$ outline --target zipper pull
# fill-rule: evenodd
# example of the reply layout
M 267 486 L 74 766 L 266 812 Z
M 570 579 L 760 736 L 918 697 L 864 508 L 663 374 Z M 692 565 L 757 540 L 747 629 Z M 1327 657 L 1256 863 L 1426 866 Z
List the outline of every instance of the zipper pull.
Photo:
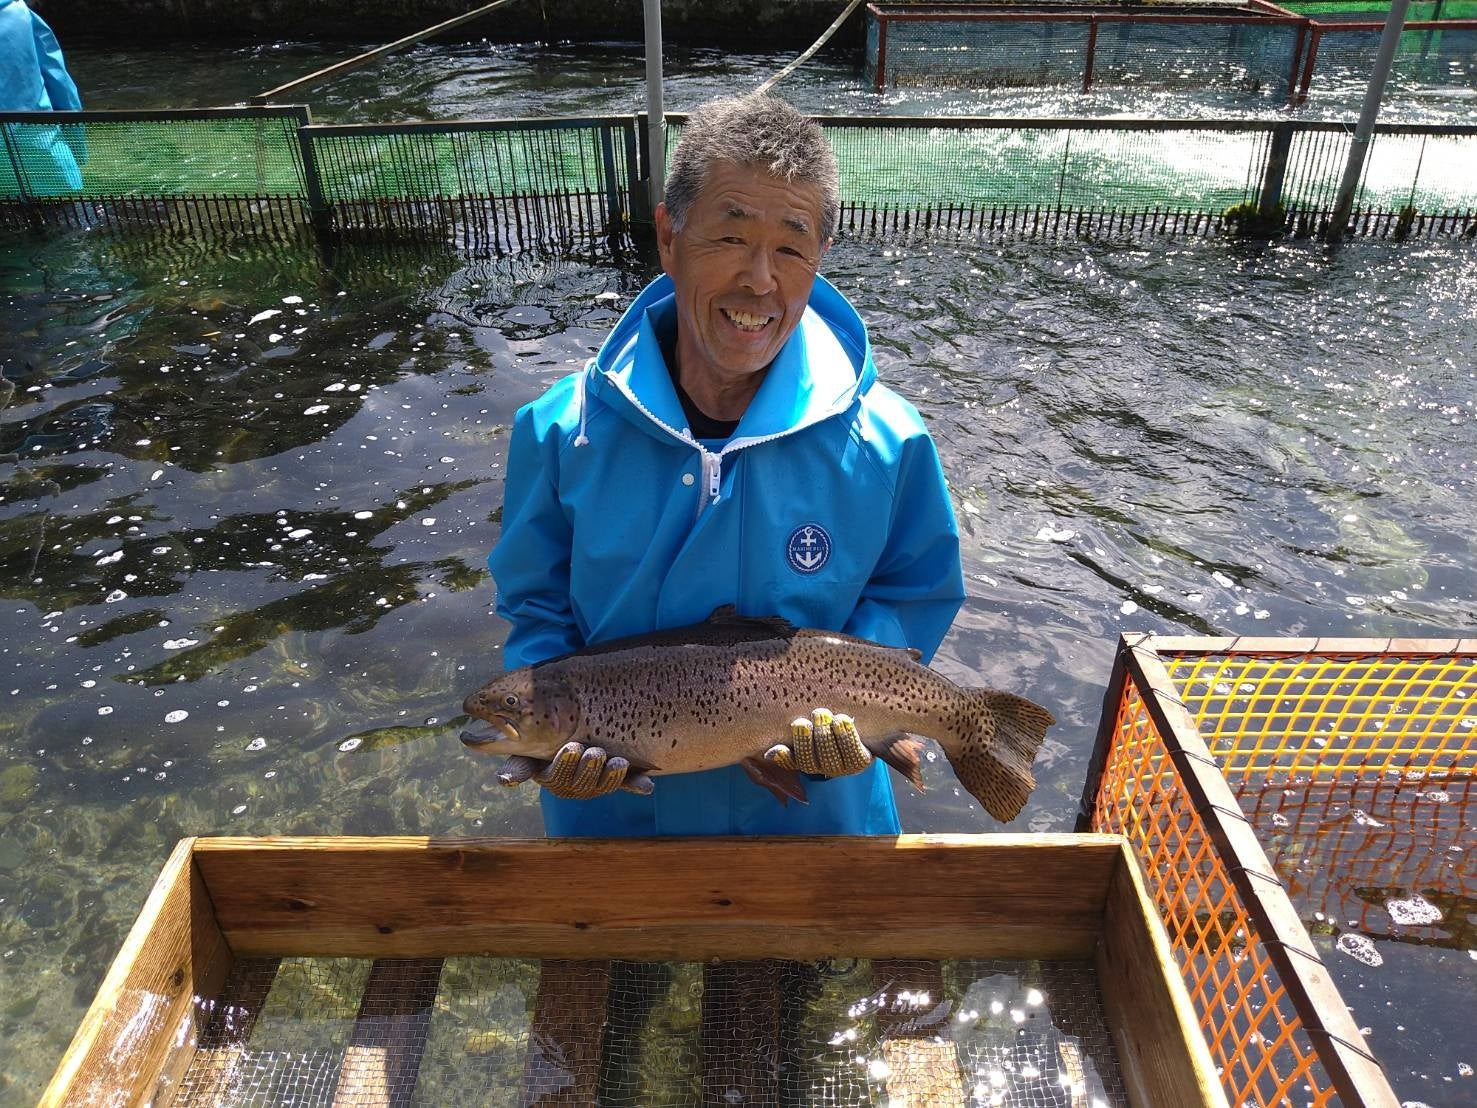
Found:
M 713 502 L 719 499 L 721 476 L 721 455 L 704 450 L 702 456 L 704 473 L 707 480 L 708 495 Z

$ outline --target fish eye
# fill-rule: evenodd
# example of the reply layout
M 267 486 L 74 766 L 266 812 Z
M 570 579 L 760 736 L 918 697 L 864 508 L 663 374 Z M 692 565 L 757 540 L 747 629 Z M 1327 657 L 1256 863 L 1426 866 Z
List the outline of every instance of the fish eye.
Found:
M 519 699 L 517 695 L 511 693 L 504 695 L 503 702 L 504 706 L 510 708 L 516 708 L 519 704 Z

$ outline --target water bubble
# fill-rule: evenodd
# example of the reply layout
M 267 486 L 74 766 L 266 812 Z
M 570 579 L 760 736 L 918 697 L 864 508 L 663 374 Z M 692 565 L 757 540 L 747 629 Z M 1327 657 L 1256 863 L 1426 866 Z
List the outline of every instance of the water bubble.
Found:
M 112 714 L 115 709 L 111 706 L 105 705 L 97 708 L 97 714 L 100 716 L 106 716 Z
M 1350 932 L 1340 935 L 1336 943 L 1337 950 L 1370 967 L 1377 967 L 1383 964 L 1383 957 L 1376 948 L 1372 940 L 1361 934 Z
M 369 511 L 359 511 L 354 513 L 353 518 L 357 520 L 365 520 L 373 518 L 373 512 Z
M 250 752 L 258 751 L 265 748 L 266 742 L 265 738 L 258 737 L 252 739 L 247 745 L 245 749 Z
M 245 804 L 241 804 L 232 809 L 232 815 L 238 816 L 242 814 L 247 810 L 247 806 Z
M 1135 602 L 1131 600 L 1127 600 L 1122 603 L 1120 607 L 1120 613 L 1124 615 L 1131 615 L 1139 610 L 1139 605 Z
M 288 538 L 297 540 L 307 537 L 313 533 L 311 529 L 305 528 L 300 528 L 292 530 L 288 534 Z
M 1439 908 L 1416 893 L 1407 898 L 1388 899 L 1384 905 L 1391 918 L 1396 924 L 1406 926 L 1422 926 L 1439 922 L 1444 918 Z
M 197 645 L 199 640 L 187 638 L 165 640 L 163 647 L 168 650 L 174 650 L 183 649 Z
M 303 303 L 303 297 L 294 294 L 283 297 L 281 300 L 282 304 L 294 305 Z
M 362 742 L 361 738 L 356 737 L 345 740 L 338 747 L 339 752 L 351 752 L 360 746 Z
M 179 709 L 168 712 L 164 718 L 166 723 L 172 724 L 181 722 L 188 718 L 189 713 L 186 710 Z
M 329 411 L 329 405 L 325 404 L 316 404 L 310 406 L 304 410 L 303 415 L 310 416 Z
M 1040 528 L 1035 536 L 1038 540 L 1050 542 L 1063 543 L 1074 537 L 1075 532 L 1069 529 L 1057 529 L 1048 524 Z
M 249 325 L 257 323 L 282 314 L 281 309 L 270 309 L 259 313 L 252 317 L 248 322 Z
M 437 522 L 435 517 L 424 517 L 421 521 L 421 526 L 434 526 Z
M 128 594 L 124 590 L 116 589 L 108 593 L 105 599 L 105 603 L 117 603 L 127 598 Z

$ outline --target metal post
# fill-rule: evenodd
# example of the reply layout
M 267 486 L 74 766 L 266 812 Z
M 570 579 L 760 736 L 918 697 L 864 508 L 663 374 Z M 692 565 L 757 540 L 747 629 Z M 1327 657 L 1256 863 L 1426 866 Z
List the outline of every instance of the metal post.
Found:
M 662 70 L 661 0 L 643 0 L 646 52 L 648 139 L 648 183 L 650 208 L 653 215 L 663 196 L 666 149 L 666 124 L 663 105 Z
M 1380 43 L 1331 219 L 1325 234 L 1327 241 L 1335 244 L 1344 236 L 1382 99 L 1406 17 L 1409 0 L 1392 0 Z

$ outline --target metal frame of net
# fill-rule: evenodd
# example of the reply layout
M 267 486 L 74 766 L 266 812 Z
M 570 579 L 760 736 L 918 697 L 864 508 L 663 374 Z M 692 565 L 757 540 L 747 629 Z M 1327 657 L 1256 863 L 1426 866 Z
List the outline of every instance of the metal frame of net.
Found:
M 1403 819 L 1413 834 L 1410 850 L 1394 854 L 1354 828 L 1319 845 L 1317 856 L 1300 858 L 1294 888 L 1301 903 L 1343 915 L 1352 909 L 1331 892 L 1334 870 L 1366 865 L 1371 883 L 1452 885 L 1455 869 L 1429 863 L 1430 846 L 1462 827 L 1477 763 L 1477 641 L 1160 639 L 1125 635 L 1105 700 L 1103 721 L 1083 801 L 1083 827 L 1126 834 L 1138 853 L 1231 1103 L 1261 1105 L 1398 1103 L 1322 964 L 1276 869 L 1268 860 L 1245 810 L 1257 814 L 1275 792 L 1287 823 L 1319 819 L 1334 806 L 1361 802 L 1390 819 Z M 1438 788 L 1445 801 L 1416 811 L 1394 803 L 1401 782 Z M 1452 896 L 1470 895 L 1461 881 Z
M 1107 5 L 1074 9 L 1065 5 L 982 5 L 872 4 L 868 5 L 865 64 L 867 77 L 879 92 L 889 86 L 929 85 L 974 87 L 1077 86 L 1085 93 L 1095 85 L 1229 87 L 1291 95 L 1295 87 L 1308 21 L 1260 0 L 1242 4 L 1147 4 L 1129 11 Z
M 1106 5 L 1073 9 L 1065 5 L 871 4 L 867 10 L 865 64 L 867 78 L 879 92 L 890 86 L 997 87 L 1075 86 L 1086 92 L 1095 86 L 1230 88 L 1282 96 L 1294 104 L 1306 99 L 1316 71 L 1322 83 L 1367 79 L 1384 25 L 1380 5 L 1306 5 L 1300 13 L 1259 0 L 1243 4 L 1145 4 L 1129 12 Z M 1477 5 L 1431 3 L 1415 6 L 1399 42 L 1392 77 L 1396 88 L 1474 88 L 1477 80 Z

